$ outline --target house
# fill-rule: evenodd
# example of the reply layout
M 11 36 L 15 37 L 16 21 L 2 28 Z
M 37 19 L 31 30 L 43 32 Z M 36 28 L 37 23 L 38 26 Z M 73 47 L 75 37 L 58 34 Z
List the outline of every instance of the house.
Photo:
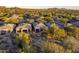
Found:
M 66 23 L 68 24 L 65 26 L 69 27 L 74 26 L 70 23 Z
M 42 22 L 40 17 L 39 16 L 35 16 L 34 20 L 35 21 L 31 23 L 32 29 L 32 31 L 37 32 L 41 32 L 45 29 L 47 29 L 47 26 Z
M 70 19 L 69 24 L 70 24 L 74 26 L 79 27 L 79 20 L 75 18 L 71 20 Z
M 5 24 L 2 26 L 0 26 L 0 33 L 1 31 L 12 32 L 13 31 L 14 25 L 15 24 Z
M 19 18 L 19 15 L 15 14 L 14 14 L 10 17 L 13 18 L 17 18 L 15 19 Z
M 44 30 L 45 29 L 46 29 L 48 28 L 44 25 L 46 24 L 44 24 L 40 22 L 41 23 L 39 23 L 35 26 L 34 27 L 35 31 L 34 29 L 35 32 L 40 32 Z
M 29 21 L 30 18 L 31 20 L 31 16 L 29 14 L 25 14 L 23 17 L 24 20 Z
M 35 16 L 34 19 L 35 22 L 39 22 L 41 20 L 39 16 Z
M 27 32 L 28 33 L 32 30 L 31 25 L 32 24 L 24 23 L 20 23 L 16 28 L 16 33 L 21 32 Z
M 18 15 L 19 14 L 14 14 L 10 17 L 9 18 L 10 20 L 14 20 L 15 18 L 15 21 L 22 21 L 23 19 L 23 17 Z

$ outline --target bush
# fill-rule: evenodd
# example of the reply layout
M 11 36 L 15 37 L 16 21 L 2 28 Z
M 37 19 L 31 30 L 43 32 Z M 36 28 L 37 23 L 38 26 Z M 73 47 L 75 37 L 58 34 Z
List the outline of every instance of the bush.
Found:
M 79 52 L 79 41 L 75 39 L 75 38 L 71 36 L 71 37 L 68 36 L 64 41 L 64 47 L 66 48 L 66 52 L 68 52 L 68 50 L 72 52 Z
M 33 47 L 31 43 L 31 39 L 30 34 L 24 32 L 20 32 L 22 33 L 19 33 L 19 38 L 21 39 L 22 43 L 22 49 L 23 51 L 21 52 L 28 53 L 36 52 L 36 48 Z
M 76 36 L 74 37 L 79 37 L 79 28 L 75 28 L 73 34 L 74 35 Z
M 24 43 L 26 44 L 30 44 L 31 40 L 30 34 L 24 32 L 20 32 L 22 33 L 19 33 L 19 36 Z
M 64 52 L 64 48 L 61 46 L 55 43 L 51 42 L 47 42 L 49 41 L 45 42 L 42 48 L 42 49 L 44 52 L 57 53 L 63 53 Z
M 67 34 L 64 29 L 59 29 L 56 25 L 52 27 L 53 35 L 52 34 L 53 38 L 59 39 L 63 38 L 67 36 Z

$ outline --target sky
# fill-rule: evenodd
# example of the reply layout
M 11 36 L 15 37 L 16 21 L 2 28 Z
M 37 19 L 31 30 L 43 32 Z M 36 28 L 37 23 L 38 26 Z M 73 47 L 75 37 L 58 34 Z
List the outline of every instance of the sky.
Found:
M 79 9 L 79 4 L 77 0 L 72 0 L 74 1 L 70 0 L 0 0 L 0 6 L 13 7 L 27 8 L 33 8 L 31 9 L 35 8 L 36 10 L 36 8 L 40 9 L 45 8 L 55 8 L 53 7 L 57 8 L 61 8 L 74 9 Z

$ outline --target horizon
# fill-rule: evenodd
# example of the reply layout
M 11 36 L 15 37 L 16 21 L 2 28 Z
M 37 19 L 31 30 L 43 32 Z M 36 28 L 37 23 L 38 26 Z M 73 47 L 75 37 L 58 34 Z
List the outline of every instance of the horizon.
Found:
M 79 10 L 79 6 L 2 6 L 0 7 L 12 8 L 16 7 L 19 8 L 32 9 L 42 9 L 55 8 L 60 8 L 58 9 L 63 8 L 68 9 Z

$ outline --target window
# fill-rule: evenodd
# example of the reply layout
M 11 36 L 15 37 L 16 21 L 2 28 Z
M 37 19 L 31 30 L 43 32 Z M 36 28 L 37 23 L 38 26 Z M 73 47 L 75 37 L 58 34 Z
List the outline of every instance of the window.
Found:
M 35 29 L 36 33 L 40 32 L 40 29 L 36 29 L 36 31 Z
M 22 31 L 27 33 L 28 31 L 29 30 L 24 30 Z

